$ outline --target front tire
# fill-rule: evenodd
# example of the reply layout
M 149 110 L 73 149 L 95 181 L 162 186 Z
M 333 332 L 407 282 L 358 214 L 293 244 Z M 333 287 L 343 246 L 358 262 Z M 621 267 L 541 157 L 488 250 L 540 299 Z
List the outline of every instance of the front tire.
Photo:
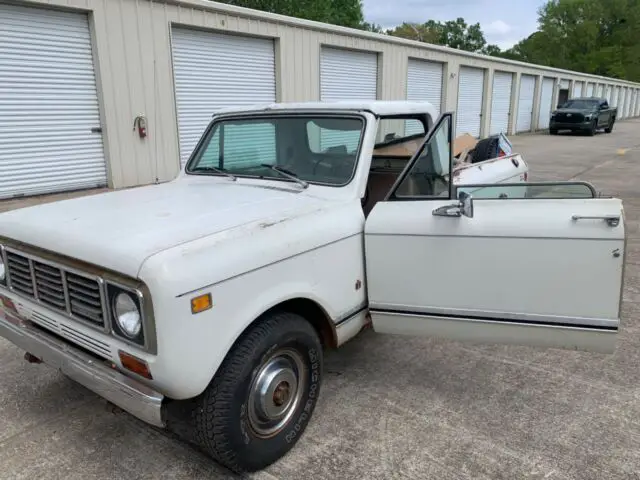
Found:
M 322 375 L 322 346 L 316 330 L 302 317 L 291 313 L 273 313 L 248 330 L 234 346 L 204 393 L 196 399 L 192 412 L 193 425 L 196 442 L 219 463 L 238 473 L 261 470 L 285 455 L 300 439 L 312 415 L 318 398 Z
M 556 135 L 558 134 L 558 130 L 554 128 L 550 128 L 549 131 L 550 135 Z

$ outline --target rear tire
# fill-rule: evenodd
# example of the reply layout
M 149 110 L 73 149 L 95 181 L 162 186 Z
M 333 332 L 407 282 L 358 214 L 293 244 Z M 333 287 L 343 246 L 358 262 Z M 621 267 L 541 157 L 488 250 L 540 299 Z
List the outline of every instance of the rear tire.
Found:
M 269 315 L 246 332 L 231 350 L 206 390 L 192 401 L 190 408 L 190 429 L 195 442 L 219 463 L 237 473 L 252 472 L 265 468 L 285 455 L 300 439 L 313 413 L 319 394 L 322 375 L 322 345 L 314 328 L 302 317 L 293 313 L 280 312 Z
M 613 127 L 615 123 L 615 118 L 611 118 L 609 123 L 607 127 L 604 129 L 605 133 L 611 133 L 613 129 Z

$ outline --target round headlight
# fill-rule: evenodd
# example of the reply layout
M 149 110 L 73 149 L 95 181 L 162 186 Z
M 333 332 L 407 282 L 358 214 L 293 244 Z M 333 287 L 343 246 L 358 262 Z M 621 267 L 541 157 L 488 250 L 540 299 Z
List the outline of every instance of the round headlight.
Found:
M 4 282 L 6 277 L 6 268 L 1 255 L 0 257 L 0 282 Z
M 133 339 L 139 334 L 142 326 L 141 315 L 136 303 L 131 296 L 127 293 L 122 292 L 117 295 L 114 300 L 113 311 L 115 319 L 121 331 L 127 336 Z

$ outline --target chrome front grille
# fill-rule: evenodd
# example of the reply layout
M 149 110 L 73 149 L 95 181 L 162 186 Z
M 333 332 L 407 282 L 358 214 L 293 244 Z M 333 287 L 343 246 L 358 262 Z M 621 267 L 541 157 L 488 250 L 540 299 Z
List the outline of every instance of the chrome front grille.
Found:
M 12 289 L 19 293 L 34 297 L 34 285 L 29 260 L 22 256 L 8 252 L 7 255 L 7 267 L 11 280 Z
M 102 281 L 98 278 L 87 275 L 49 263 L 41 259 L 26 255 L 6 248 L 7 265 L 9 288 L 16 293 L 34 300 L 44 305 L 76 319 L 100 328 L 105 328 L 106 309 L 104 300 L 105 292 Z

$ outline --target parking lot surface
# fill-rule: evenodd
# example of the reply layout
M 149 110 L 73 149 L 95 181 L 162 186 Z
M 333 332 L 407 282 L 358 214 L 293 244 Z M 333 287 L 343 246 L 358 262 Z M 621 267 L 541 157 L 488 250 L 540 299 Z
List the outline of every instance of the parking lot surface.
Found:
M 369 331 L 327 357 L 324 382 L 318 407 L 305 434 L 291 453 L 265 471 L 249 476 L 258 479 L 475 479 L 596 480 L 640 479 L 640 246 L 640 186 L 640 120 L 618 122 L 613 133 L 593 137 L 564 135 L 527 135 L 512 137 L 515 150 L 521 152 L 532 170 L 532 180 L 577 179 L 593 182 L 599 191 L 623 197 L 629 238 L 622 329 L 615 355 L 607 355 L 516 347 L 462 344 L 431 339 L 378 335 Z M 27 364 L 22 352 L 0 339 L 0 479 L 212 479 L 235 478 L 193 448 L 122 413 L 111 413 L 97 396 L 45 366 Z

